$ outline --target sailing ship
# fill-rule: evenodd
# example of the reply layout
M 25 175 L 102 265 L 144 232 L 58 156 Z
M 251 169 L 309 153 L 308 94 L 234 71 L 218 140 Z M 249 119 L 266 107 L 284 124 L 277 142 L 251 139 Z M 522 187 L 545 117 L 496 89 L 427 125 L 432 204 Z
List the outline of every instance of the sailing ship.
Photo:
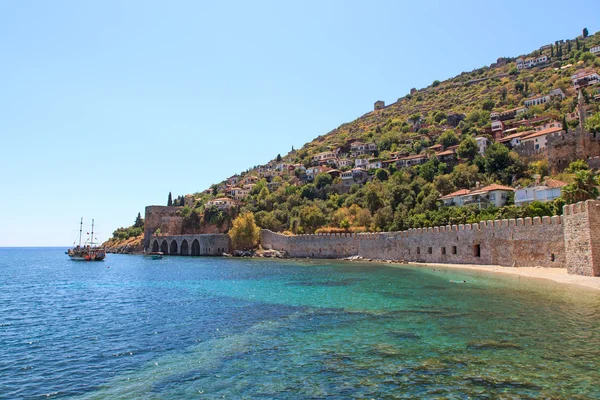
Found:
M 106 251 L 105 247 L 95 246 L 94 239 L 94 221 L 92 218 L 92 227 L 91 234 L 89 242 L 87 240 L 82 246 L 81 239 L 82 241 L 83 222 L 83 218 L 81 218 L 80 227 L 79 240 L 79 244 L 73 248 L 68 250 L 67 253 L 71 260 L 78 261 L 102 261 L 106 256 Z

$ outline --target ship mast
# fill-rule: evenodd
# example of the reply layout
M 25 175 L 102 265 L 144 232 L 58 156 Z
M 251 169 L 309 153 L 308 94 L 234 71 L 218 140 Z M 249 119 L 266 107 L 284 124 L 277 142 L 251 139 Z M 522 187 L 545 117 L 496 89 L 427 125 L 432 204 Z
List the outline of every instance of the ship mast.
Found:
M 80 226 L 80 230 L 79 243 L 79 247 L 81 247 L 81 243 L 82 231 L 83 217 L 81 217 Z
M 91 234 L 90 243 L 91 247 L 93 247 L 94 231 L 94 219 L 92 219 L 92 225 Z

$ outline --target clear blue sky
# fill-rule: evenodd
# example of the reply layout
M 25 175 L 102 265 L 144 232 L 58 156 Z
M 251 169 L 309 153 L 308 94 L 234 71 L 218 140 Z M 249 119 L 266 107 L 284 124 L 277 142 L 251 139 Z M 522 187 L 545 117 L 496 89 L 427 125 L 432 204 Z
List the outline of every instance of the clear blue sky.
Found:
M 499 56 L 517 56 L 559 39 L 574 38 L 586 26 L 592 34 L 600 28 L 600 21 L 591 10 L 597 8 L 597 0 L 581 1 L 574 8 L 563 1 L 411 1 L 251 1 L 173 1 L 0 1 L 0 151 L 0 246 L 69 246 L 77 236 L 79 218 L 96 219 L 99 240 L 107 239 L 116 227 L 130 225 L 147 204 L 165 204 L 170 190 L 174 196 L 199 191 L 237 172 L 269 160 L 371 110 L 375 100 L 395 101 L 414 87 L 418 88 L 494 62 Z

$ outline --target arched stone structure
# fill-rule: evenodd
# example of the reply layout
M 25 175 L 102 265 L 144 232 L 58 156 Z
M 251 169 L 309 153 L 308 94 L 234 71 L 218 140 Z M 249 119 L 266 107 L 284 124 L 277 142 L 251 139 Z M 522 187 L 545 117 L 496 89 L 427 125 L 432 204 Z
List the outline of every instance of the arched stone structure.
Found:
M 229 237 L 225 234 L 190 234 L 188 235 L 169 235 L 153 236 L 149 241 L 145 252 L 160 251 L 166 255 L 181 255 L 204 256 L 221 256 L 225 253 L 230 253 L 230 248 Z
M 200 245 L 198 239 L 194 239 L 193 243 L 192 241 L 191 254 L 193 256 L 199 256 L 200 254 Z
M 186 239 L 183 239 L 180 246 L 180 254 L 183 255 L 189 255 L 189 248 L 188 243 Z

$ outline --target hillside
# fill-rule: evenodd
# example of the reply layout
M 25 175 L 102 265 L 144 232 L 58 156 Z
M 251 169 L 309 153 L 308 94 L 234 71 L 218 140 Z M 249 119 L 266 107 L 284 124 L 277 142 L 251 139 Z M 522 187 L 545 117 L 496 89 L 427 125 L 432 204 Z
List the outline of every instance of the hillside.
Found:
M 402 230 L 407 228 L 473 222 L 489 219 L 552 215 L 561 212 L 563 203 L 589 195 L 585 192 L 515 205 L 515 189 L 550 182 L 544 186 L 550 191 L 569 182 L 566 191 L 576 192 L 574 185 L 588 185 L 597 181 L 585 161 L 563 171 L 564 167 L 555 165 L 551 152 L 553 136 L 585 131 L 578 130 L 580 114 L 592 116 L 599 110 L 600 86 L 597 81 L 584 81 L 581 92 L 584 99 L 578 100 L 578 84 L 571 78 L 576 73 L 593 77 L 600 68 L 600 57 L 588 50 L 600 45 L 600 32 L 590 36 L 552 43 L 530 53 L 512 58 L 501 58 L 492 64 L 418 90 L 414 89 L 392 104 L 375 103 L 374 110 L 315 139 L 298 149 L 215 184 L 205 191 L 179 197 L 173 204 L 182 206 L 181 214 L 188 231 L 200 231 L 204 220 L 216 221 L 229 220 L 239 212 L 253 211 L 257 225 L 273 230 L 293 233 Z M 600 147 L 595 144 L 586 152 L 572 151 L 571 159 L 577 154 L 600 155 Z M 576 174 L 579 169 L 588 174 L 587 184 Z

